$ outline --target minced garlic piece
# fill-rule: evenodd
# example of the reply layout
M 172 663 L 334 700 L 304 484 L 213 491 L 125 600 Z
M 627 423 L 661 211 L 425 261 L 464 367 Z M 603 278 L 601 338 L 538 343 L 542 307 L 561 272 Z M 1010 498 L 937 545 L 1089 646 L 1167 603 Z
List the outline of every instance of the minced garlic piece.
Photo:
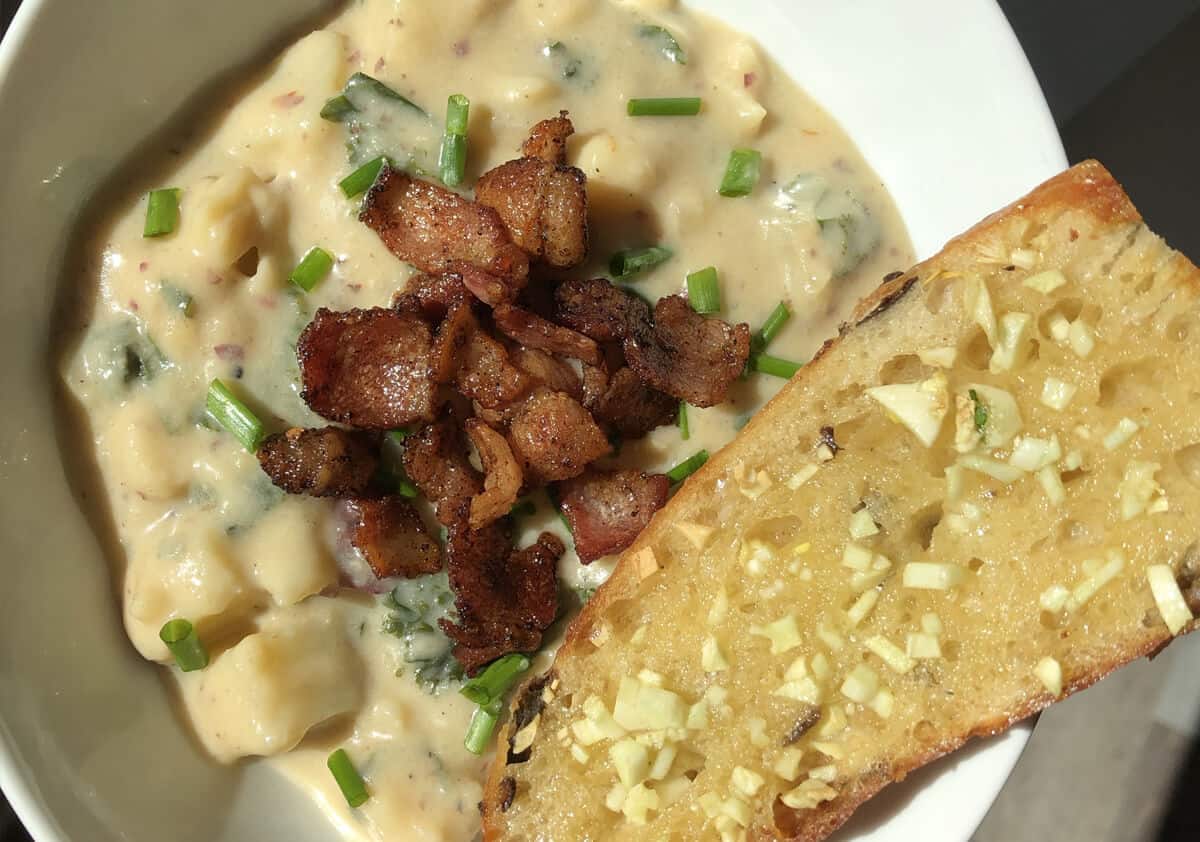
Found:
M 698 550 L 703 550 L 707 545 L 715 532 L 714 528 L 689 521 L 683 520 L 674 522 L 674 527 Z
M 1194 619 L 1193 615 L 1184 598 L 1173 571 L 1167 564 L 1147 566 L 1146 573 L 1156 604 L 1163 619 L 1172 635 L 1176 635 Z
M 949 408 L 948 382 L 945 376 L 939 372 L 925 381 L 903 384 L 893 384 L 866 389 L 866 394 L 881 405 L 892 418 L 907 428 L 927 447 L 931 447 L 937 438 Z
M 770 643 L 770 650 L 773 655 L 785 652 L 799 645 L 802 641 L 794 615 L 789 614 L 766 626 L 751 626 L 749 630 L 750 634 L 768 639 Z
M 1058 661 L 1051 657 L 1043 657 L 1034 668 L 1034 673 L 1049 693 L 1056 697 L 1062 694 L 1063 686 L 1063 679 L 1062 668 Z

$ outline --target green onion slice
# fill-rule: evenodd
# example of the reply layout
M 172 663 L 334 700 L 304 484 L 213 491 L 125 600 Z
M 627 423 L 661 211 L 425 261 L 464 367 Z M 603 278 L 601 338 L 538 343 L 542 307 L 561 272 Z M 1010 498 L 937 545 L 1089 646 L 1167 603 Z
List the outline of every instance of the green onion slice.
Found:
M 680 401 L 677 421 L 682 440 L 688 440 L 690 437 L 690 426 L 688 414 L 688 405 L 686 401 Z
M 219 379 L 214 379 L 210 385 L 206 400 L 206 408 L 209 415 L 222 427 L 235 436 L 249 452 L 256 452 L 264 436 L 264 427 L 260 419 Z
M 802 368 L 803 364 L 762 353 L 751 355 L 750 366 L 754 371 L 785 379 L 789 379 Z
M 193 315 L 194 307 L 194 300 L 192 295 L 184 290 L 164 280 L 160 285 L 160 292 L 164 300 L 170 308 L 175 310 L 185 317 L 189 318 Z
M 688 299 L 693 309 L 699 314 L 710 314 L 719 312 L 721 308 L 721 300 L 718 274 L 716 268 L 710 266 L 687 275 L 686 280 Z
M 429 116 L 425 110 L 384 83 L 362 72 L 356 72 L 348 80 L 342 93 L 328 100 L 320 111 L 320 118 L 333 122 L 345 122 L 360 111 L 354 101 L 356 92 L 365 92 L 398 102 L 423 114 Z
M 665 97 L 663 98 L 630 98 L 627 103 L 627 115 L 632 116 L 694 116 L 700 112 L 702 101 L 699 97 Z
M 347 198 L 353 198 L 366 192 L 375 182 L 385 165 L 390 165 L 389 159 L 385 156 L 380 156 L 367 162 L 345 177 L 338 185 Z
M 179 207 L 179 200 L 182 190 L 178 188 L 166 188 L 149 191 L 147 201 L 147 209 L 143 232 L 143 236 L 148 238 L 166 235 L 171 233 L 177 228 L 180 216 Z
M 989 417 L 989 412 L 988 408 L 979 397 L 976 389 L 970 389 L 968 394 L 974 405 L 973 421 L 976 431 L 981 434 L 984 433 Z
M 759 179 L 761 167 L 761 153 L 752 149 L 736 149 L 731 152 L 724 175 L 720 184 L 718 192 L 724 197 L 740 197 L 748 195 L 752 192 Z
M 315 287 L 330 271 L 334 262 L 334 258 L 329 252 L 318 246 L 313 246 L 303 257 L 289 275 L 289 280 L 298 287 L 307 292 L 311 292 Z
M 486 706 L 477 707 L 470 723 L 464 742 L 465 748 L 470 752 L 477 755 L 483 754 L 489 743 L 496 727 L 499 718 L 501 706 L 499 700 Z
M 609 270 L 612 277 L 617 280 L 625 280 L 649 270 L 669 260 L 673 255 L 673 251 L 667 247 L 655 245 L 641 248 L 623 250 L 616 252 L 609 260 Z
M 469 99 L 461 94 L 453 94 L 448 98 L 445 131 L 439 155 L 439 167 L 443 183 L 451 187 L 460 185 L 464 178 L 467 149 L 467 140 L 466 136 L 469 113 Z
M 662 55 L 670 61 L 682 65 L 688 64 L 686 54 L 672 34 L 666 29 L 660 26 L 651 24 L 642 24 L 637 31 L 640 37 L 654 41 Z
M 466 682 L 460 691 L 463 696 L 478 705 L 485 706 L 502 699 L 504 695 L 512 686 L 520 675 L 530 668 L 530 659 L 522 654 L 510 654 L 502 657 L 488 665 L 480 674 Z
M 756 354 L 762 352 L 774 339 L 792 316 L 789 306 L 784 302 L 779 302 L 758 331 L 751 338 L 751 352 Z
M 537 512 L 536 504 L 530 498 L 523 498 L 515 503 L 510 510 L 509 516 L 515 518 L 529 516 Z
M 327 765 L 342 793 L 350 807 L 357 808 L 366 802 L 369 798 L 369 794 L 363 779 L 353 764 L 345 750 L 339 748 L 330 755 L 327 761 Z
M 181 671 L 188 672 L 204 669 L 209 664 L 209 656 L 192 623 L 185 619 L 177 618 L 164 623 L 160 631 L 160 638 L 170 651 Z
M 673 484 L 678 484 L 694 473 L 705 464 L 709 457 L 709 452 L 703 448 L 668 471 L 666 475 Z

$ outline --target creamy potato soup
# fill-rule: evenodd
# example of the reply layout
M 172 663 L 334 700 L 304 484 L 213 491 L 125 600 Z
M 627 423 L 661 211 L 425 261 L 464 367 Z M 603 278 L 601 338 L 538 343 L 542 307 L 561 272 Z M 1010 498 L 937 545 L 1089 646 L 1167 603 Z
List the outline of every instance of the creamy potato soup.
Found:
M 461 0 L 436 4 L 411 0 L 361 0 L 294 45 L 180 147 L 163 139 L 158 159 L 139 162 L 147 181 L 131 185 L 92 238 L 80 295 L 93 304 L 63 359 L 62 376 L 87 417 L 84 447 L 93 448 L 120 544 L 124 625 L 135 648 L 174 681 L 199 742 L 219 762 L 263 756 L 317 799 L 345 839 L 466 840 L 478 833 L 478 804 L 486 759 L 463 748 L 474 705 L 456 691 L 462 680 L 436 621 L 454 610 L 445 573 L 373 587 L 333 501 L 279 492 L 236 437 L 204 417 L 209 383 L 219 377 L 262 419 L 268 432 L 325 424 L 301 401 L 295 342 L 317 308 L 384 307 L 412 274 L 357 217 L 359 199 L 347 199 L 338 182 L 380 154 L 434 180 L 448 95 L 463 94 L 470 100 L 464 192 L 483 171 L 515 156 L 531 125 L 566 109 L 576 127 L 567 159 L 586 174 L 590 206 L 591 256 L 571 277 L 605 276 L 613 252 L 660 244 L 673 256 L 626 284 L 650 301 L 683 290 L 686 275 L 709 266 L 718 271 L 722 319 L 758 328 L 781 301 L 793 315 L 768 348 L 771 355 L 803 363 L 879 278 L 914 261 L 905 231 L 883 186 L 839 127 L 748 38 L 667 0 Z M 785 381 L 754 372 L 736 383 L 724 405 L 689 411 L 689 437 L 666 425 L 606 460 L 662 472 L 697 451 L 720 448 Z M 356 128 L 319 116 L 356 71 L 367 74 L 426 111 L 429 117 L 386 94 L 362 98 Z M 611 569 L 611 558 L 583 567 L 569 549 L 560 567 L 565 615 L 546 637 L 551 645 L 568 618 Z M 210 654 L 207 668 L 181 673 L 159 634 L 165 622 L 188 619 Z M 758 150 L 762 171 L 748 196 L 726 197 L 717 192 L 733 149 Z M 366 782 L 370 800 L 352 810 L 326 766 L 327 757 L 342 747 Z M 169 234 L 145 237 L 148 191 L 177 187 L 179 217 Z M 629 116 L 626 101 L 641 97 L 700 97 L 703 105 L 695 116 Z M 313 245 L 334 255 L 332 270 L 307 293 L 288 280 L 293 268 Z M 543 494 L 521 522 L 524 543 L 543 528 L 569 537 Z

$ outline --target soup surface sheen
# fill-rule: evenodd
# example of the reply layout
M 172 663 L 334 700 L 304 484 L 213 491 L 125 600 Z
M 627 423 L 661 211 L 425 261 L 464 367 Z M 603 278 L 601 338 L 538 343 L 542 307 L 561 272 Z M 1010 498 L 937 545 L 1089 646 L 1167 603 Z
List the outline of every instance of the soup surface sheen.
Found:
M 656 243 L 668 245 L 675 256 L 630 283 L 649 299 L 680 291 L 687 273 L 712 265 L 720 271 L 723 318 L 758 327 L 781 300 L 794 314 L 769 351 L 776 356 L 806 361 L 861 295 L 886 273 L 914 262 L 907 235 L 884 188 L 837 125 L 746 37 L 665 0 L 464 0 L 435 4 L 412 0 L 361 0 L 300 41 L 184 139 L 163 141 L 89 239 L 87 268 L 78 281 L 86 315 L 63 359 L 62 374 L 88 421 L 82 446 L 93 448 L 118 539 L 124 620 L 130 639 L 146 660 L 172 663 L 158 630 L 174 616 L 192 620 L 213 655 L 209 668 L 187 674 L 168 668 L 199 743 L 221 762 L 263 756 L 313 795 L 346 839 L 465 840 L 476 834 L 484 763 L 462 747 L 473 706 L 455 691 L 442 635 L 423 631 L 449 608 L 444 574 L 404 584 L 395 598 L 417 608 L 422 623 L 399 624 L 388 601 L 365 590 L 337 586 L 362 565 L 343 534 L 335 503 L 278 492 L 234 437 L 203 423 L 205 393 L 213 377 L 231 384 L 272 430 L 323 424 L 300 400 L 295 340 L 316 309 L 385 306 L 411 273 L 362 223 L 337 183 L 360 163 L 382 153 L 433 173 L 447 95 L 460 92 L 471 99 L 467 188 L 482 171 L 514 157 L 531 125 L 566 108 L 576 127 L 568 158 L 588 175 L 593 250 L 579 276 L 604 274 L 614 250 Z M 662 471 L 701 448 L 718 449 L 783 382 L 759 373 L 739 382 L 724 406 L 690 410 L 690 439 L 668 426 L 622 448 L 614 461 Z M 321 108 L 358 70 L 376 77 L 433 115 L 427 122 L 385 100 L 363 105 L 361 132 L 320 118 Z M 731 150 L 746 147 L 762 152 L 762 177 L 749 197 L 727 198 L 716 192 Z M 362 807 L 350 811 L 324 764 L 335 747 L 346 747 L 374 796 Z M 180 187 L 180 223 L 170 236 L 143 238 L 148 189 Z M 702 96 L 704 109 L 695 117 L 628 117 L 629 97 Z M 336 256 L 333 271 L 307 295 L 288 283 L 289 271 L 314 244 Z M 582 567 L 570 551 L 562 561 L 562 586 L 584 593 L 605 579 L 611 559 Z M 563 530 L 544 498 L 524 530 Z

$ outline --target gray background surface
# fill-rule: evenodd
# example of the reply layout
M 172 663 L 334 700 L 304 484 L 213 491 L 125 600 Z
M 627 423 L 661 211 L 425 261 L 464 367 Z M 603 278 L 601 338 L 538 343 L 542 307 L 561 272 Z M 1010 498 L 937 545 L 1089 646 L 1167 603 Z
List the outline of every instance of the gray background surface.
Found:
M 1152 227 L 1193 258 L 1200 258 L 1200 233 L 1194 204 L 1200 199 L 1200 110 L 1200 0 L 1000 0 L 1038 75 L 1073 163 L 1091 156 L 1103 160 L 1127 189 Z M 1200 838 L 1200 813 L 1191 802 L 1200 794 L 1200 742 L 1194 739 L 1200 720 L 1200 638 L 1182 641 L 1153 663 L 1141 662 L 1052 709 L 1043 718 L 1015 772 L 976 835 L 974 842 L 1041 840 L 1051 842 L 1194 842 Z M 5 802 L 0 797 L 0 842 L 28 842 Z M 0 34 L 4 31 L 21 0 L 0 0 Z M 997 127 L 997 131 L 1020 133 L 1020 127 Z

